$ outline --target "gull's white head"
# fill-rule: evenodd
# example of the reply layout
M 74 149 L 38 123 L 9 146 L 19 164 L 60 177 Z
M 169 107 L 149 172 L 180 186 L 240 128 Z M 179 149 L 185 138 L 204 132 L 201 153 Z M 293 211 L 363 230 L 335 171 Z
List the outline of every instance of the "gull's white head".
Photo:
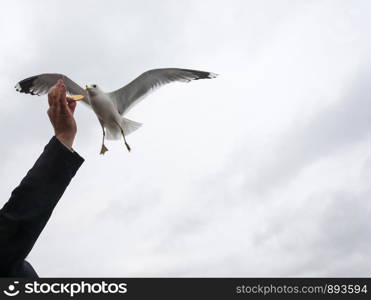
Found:
M 86 88 L 85 89 L 89 95 L 89 96 L 93 96 L 97 94 L 102 93 L 102 90 L 97 86 L 99 85 L 93 84 L 89 84 L 91 85 L 86 85 Z

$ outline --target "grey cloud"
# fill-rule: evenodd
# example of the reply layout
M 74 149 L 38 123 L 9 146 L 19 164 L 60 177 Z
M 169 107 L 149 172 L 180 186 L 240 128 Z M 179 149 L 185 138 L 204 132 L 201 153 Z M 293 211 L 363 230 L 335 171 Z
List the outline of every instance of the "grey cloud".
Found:
M 352 87 L 343 98 L 330 105 L 309 120 L 305 118 L 305 111 L 302 112 L 303 117 L 299 120 L 294 128 L 290 129 L 283 135 L 278 137 L 277 144 L 272 146 L 271 158 L 264 162 L 255 179 L 249 185 L 249 189 L 256 189 L 261 191 L 268 190 L 272 187 L 281 184 L 297 175 L 302 169 L 318 160 L 326 157 L 337 151 L 343 151 L 370 137 L 371 129 L 371 117 L 370 113 L 371 109 L 370 99 L 371 91 L 370 85 L 371 77 L 371 69 L 365 70 L 364 69 L 356 75 Z

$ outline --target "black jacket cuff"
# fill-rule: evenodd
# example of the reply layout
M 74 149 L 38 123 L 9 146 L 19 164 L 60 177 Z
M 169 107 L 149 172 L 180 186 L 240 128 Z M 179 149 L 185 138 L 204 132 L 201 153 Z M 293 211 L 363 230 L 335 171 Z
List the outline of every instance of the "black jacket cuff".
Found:
M 72 151 L 64 145 L 54 136 L 45 147 L 43 155 L 50 156 L 54 159 L 58 161 L 61 166 L 65 165 L 69 167 L 68 170 L 70 170 L 73 177 L 77 171 L 84 161 L 84 160 L 76 151 Z

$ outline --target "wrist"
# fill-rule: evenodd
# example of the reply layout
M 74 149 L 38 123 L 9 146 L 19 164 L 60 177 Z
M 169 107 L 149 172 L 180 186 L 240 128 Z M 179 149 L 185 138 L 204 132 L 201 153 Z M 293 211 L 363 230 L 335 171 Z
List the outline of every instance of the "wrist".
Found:
M 73 148 L 72 147 L 74 141 L 75 135 L 58 134 L 55 134 L 55 137 L 63 144 L 69 148 Z

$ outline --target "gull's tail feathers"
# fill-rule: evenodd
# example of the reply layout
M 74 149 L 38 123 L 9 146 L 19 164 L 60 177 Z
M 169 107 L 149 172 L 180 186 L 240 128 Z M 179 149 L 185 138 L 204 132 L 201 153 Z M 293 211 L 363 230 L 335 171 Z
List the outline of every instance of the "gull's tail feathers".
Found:
M 124 131 L 125 136 L 126 136 L 140 128 L 142 125 L 141 123 L 137 122 L 131 120 L 126 118 L 122 118 L 121 120 L 121 124 L 120 125 Z M 108 140 L 113 140 L 122 139 L 122 135 L 119 127 L 117 126 L 105 126 L 106 128 L 106 136 Z

